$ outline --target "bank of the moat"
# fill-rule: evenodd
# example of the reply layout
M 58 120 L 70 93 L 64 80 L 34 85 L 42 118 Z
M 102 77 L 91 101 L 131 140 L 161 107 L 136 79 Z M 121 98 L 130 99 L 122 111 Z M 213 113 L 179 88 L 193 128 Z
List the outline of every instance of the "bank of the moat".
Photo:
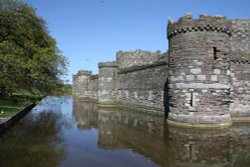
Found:
M 145 114 L 140 112 L 124 110 L 112 110 L 105 108 L 99 109 L 95 103 L 80 102 L 76 99 L 66 98 L 48 98 L 43 101 L 23 119 L 4 134 L 0 139 L 0 166 L 9 167 L 42 167 L 46 166 L 50 167 L 87 166 L 119 167 L 144 166 L 153 166 L 176 167 L 184 166 L 211 167 L 217 166 L 224 167 L 246 167 L 250 166 L 250 140 L 250 124 L 244 123 L 240 123 L 234 124 L 231 128 L 219 129 L 190 129 L 167 126 L 161 116 Z

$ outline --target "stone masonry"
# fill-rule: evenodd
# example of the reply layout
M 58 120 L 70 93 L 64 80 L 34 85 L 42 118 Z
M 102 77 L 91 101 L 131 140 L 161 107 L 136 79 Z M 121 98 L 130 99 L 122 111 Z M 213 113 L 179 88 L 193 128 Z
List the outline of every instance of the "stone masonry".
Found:
M 169 41 L 169 52 L 161 54 L 160 51 L 153 52 L 138 50 L 127 52 L 118 51 L 116 55 L 116 61 L 99 63 L 99 75 L 92 75 L 90 71 L 79 71 L 78 74 L 73 76 L 74 88 L 74 95 L 86 99 L 96 100 L 100 106 L 121 106 L 165 113 L 169 124 L 184 126 L 213 127 L 231 125 L 233 121 L 242 121 L 250 118 L 250 19 L 234 20 L 230 20 L 225 17 L 201 15 L 198 19 L 193 19 L 191 14 L 187 14 L 176 21 L 169 20 L 167 31 L 167 37 Z
M 168 28 L 168 36 L 170 49 L 169 62 L 169 83 L 170 105 L 169 122 L 178 122 L 190 124 L 222 124 L 224 125 L 231 124 L 231 117 L 229 111 L 230 77 L 229 71 L 230 63 L 229 65 L 230 43 L 229 44 L 231 22 L 223 17 L 213 17 L 202 15 L 197 20 L 193 20 L 191 16 L 187 15 L 175 23 L 169 23 Z
M 117 61 L 111 62 L 103 62 L 99 63 L 99 75 L 94 75 L 89 71 L 79 71 L 78 74 L 73 76 L 74 84 L 73 88 L 74 90 L 73 94 L 82 99 L 80 100 L 93 100 L 97 101 L 99 106 L 105 107 L 124 106 L 124 107 L 137 108 L 161 112 L 163 113 L 164 109 L 164 92 L 163 88 L 167 79 L 167 71 L 166 53 L 161 54 L 160 51 L 153 52 L 138 50 L 130 52 L 124 52 L 120 51 L 116 53 Z

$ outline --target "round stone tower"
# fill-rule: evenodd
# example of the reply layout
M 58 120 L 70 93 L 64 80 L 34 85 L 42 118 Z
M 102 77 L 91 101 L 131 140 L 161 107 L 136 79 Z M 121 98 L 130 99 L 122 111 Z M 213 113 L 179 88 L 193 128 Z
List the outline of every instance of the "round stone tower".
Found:
M 99 68 L 99 76 L 98 95 L 98 106 L 107 107 L 112 107 L 116 106 L 117 103 L 116 98 L 117 91 L 116 86 L 117 65 L 117 63 L 116 62 L 102 62 L 98 64 Z
M 229 111 L 230 96 L 229 57 L 230 48 L 229 39 L 231 35 L 231 22 L 224 17 L 218 16 L 210 16 L 202 15 L 197 19 L 193 19 L 191 14 L 189 14 L 176 21 L 178 22 L 169 21 L 167 32 L 167 36 L 169 40 L 169 77 L 168 77 L 169 108 L 168 123 L 176 125 L 185 126 L 207 127 L 228 126 L 232 123 Z

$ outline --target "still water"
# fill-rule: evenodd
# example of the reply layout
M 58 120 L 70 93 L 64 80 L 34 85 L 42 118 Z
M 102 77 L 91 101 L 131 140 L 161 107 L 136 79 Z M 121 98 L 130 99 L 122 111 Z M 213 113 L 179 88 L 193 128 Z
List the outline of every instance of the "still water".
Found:
M 250 124 L 246 123 L 235 124 L 232 128 L 228 129 L 207 130 L 178 128 L 174 127 L 168 127 L 161 116 L 151 115 L 139 112 L 123 110 L 100 109 L 93 103 L 80 102 L 71 98 L 58 98 L 54 97 L 45 99 L 23 119 L 0 137 L 0 167 L 108 167 L 141 167 L 154 166 L 177 167 L 250 167 Z

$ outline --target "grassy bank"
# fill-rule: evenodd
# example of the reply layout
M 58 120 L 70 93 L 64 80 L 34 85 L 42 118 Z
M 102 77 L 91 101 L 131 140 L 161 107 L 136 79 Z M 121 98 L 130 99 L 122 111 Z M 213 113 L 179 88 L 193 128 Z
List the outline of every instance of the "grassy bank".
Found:
M 40 96 L 36 96 L 25 94 L 26 95 L 20 94 L 16 94 L 11 96 L 5 97 L 0 97 L 0 118 L 6 118 L 11 116 L 15 114 L 20 110 L 29 104 L 38 102 L 42 97 Z

